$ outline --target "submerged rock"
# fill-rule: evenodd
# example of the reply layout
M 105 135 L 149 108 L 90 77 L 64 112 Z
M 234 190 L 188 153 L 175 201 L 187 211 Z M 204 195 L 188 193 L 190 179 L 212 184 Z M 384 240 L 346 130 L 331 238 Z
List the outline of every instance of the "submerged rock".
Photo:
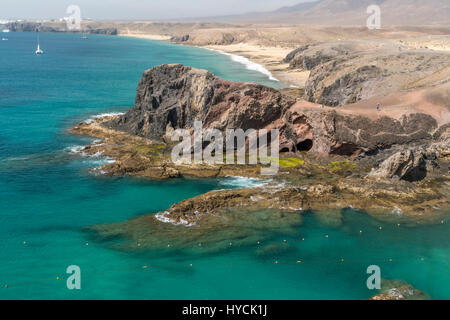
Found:
M 429 300 L 430 298 L 428 295 L 421 291 L 416 289 L 406 282 L 393 280 L 382 280 L 382 288 L 380 293 L 368 299 L 371 300 Z
M 291 245 L 283 243 L 272 243 L 262 246 L 256 250 L 256 256 L 260 258 L 270 258 L 279 257 L 288 253 L 295 251 L 295 248 Z
M 186 250 L 190 252 L 200 254 L 211 253 L 228 249 L 231 247 L 264 245 L 265 242 L 279 235 L 298 236 L 297 228 L 303 223 L 301 215 L 287 214 L 274 210 L 251 211 L 242 209 L 225 211 L 220 214 L 208 214 L 204 212 L 194 213 L 200 217 L 199 223 L 189 224 L 188 219 L 175 220 L 173 216 L 162 213 L 154 215 L 147 215 L 131 219 L 126 222 L 93 226 L 87 229 L 95 232 L 95 239 L 105 241 L 109 239 L 122 239 L 123 241 L 112 243 L 113 248 L 123 250 L 146 250 L 150 251 L 157 250 L 167 250 L 171 252 L 178 250 Z

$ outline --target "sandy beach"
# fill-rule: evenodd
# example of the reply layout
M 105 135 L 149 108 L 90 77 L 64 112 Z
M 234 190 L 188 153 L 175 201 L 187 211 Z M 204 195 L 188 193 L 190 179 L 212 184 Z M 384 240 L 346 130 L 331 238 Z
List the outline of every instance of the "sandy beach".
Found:
M 289 84 L 294 87 L 298 87 L 303 88 L 309 76 L 309 71 L 295 70 L 288 69 L 289 65 L 290 64 L 282 62 L 288 53 L 295 49 L 295 47 L 284 47 L 264 46 L 245 43 L 237 43 L 239 44 L 223 45 L 199 45 L 197 46 L 224 53 L 246 58 L 252 62 L 263 67 L 262 69 L 255 66 L 255 69 L 260 69 L 262 73 L 266 73 L 270 79 L 273 75 L 273 78 L 285 83 Z M 172 37 L 165 35 L 133 33 L 130 32 L 118 34 L 121 36 L 137 38 L 160 41 L 169 41 Z M 245 65 L 245 61 L 240 61 L 237 58 L 237 62 L 244 63 Z
M 128 33 L 122 33 L 118 35 L 120 36 L 129 37 L 145 39 L 151 40 L 162 41 L 166 41 L 170 40 L 171 37 L 169 36 L 154 34 L 146 34 Z
M 305 84 L 309 76 L 309 71 L 293 70 L 288 69 L 289 65 L 290 64 L 282 62 L 285 58 L 295 47 L 279 47 L 255 45 L 244 43 L 238 43 L 240 44 L 222 45 L 213 45 L 205 46 L 208 48 L 247 58 L 251 61 L 264 66 L 268 71 L 272 73 L 275 78 L 282 82 L 290 84 L 296 87 L 304 87 Z

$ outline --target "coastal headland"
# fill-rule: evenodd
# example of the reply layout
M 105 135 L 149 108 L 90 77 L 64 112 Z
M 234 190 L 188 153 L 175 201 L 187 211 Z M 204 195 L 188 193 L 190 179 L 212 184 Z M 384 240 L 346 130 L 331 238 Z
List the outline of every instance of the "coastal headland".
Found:
M 396 220 L 410 218 L 416 223 L 441 222 L 450 203 L 448 196 L 450 180 L 448 173 L 450 150 L 450 125 L 441 119 L 448 117 L 449 110 L 437 102 L 423 112 L 412 107 L 400 115 L 392 105 L 392 116 L 361 112 L 355 107 L 333 108 L 311 103 L 271 88 L 251 83 L 236 83 L 220 79 L 207 71 L 181 65 L 163 65 L 145 71 L 137 89 L 136 105 L 123 115 L 95 119 L 76 125 L 71 132 L 102 139 L 85 147 L 81 152 L 92 154 L 100 153 L 117 161 L 99 168 L 106 175 L 127 175 L 158 179 L 186 177 L 204 178 L 238 176 L 268 179 L 260 175 L 259 165 L 176 164 L 170 160 L 172 143 L 168 137 L 173 130 L 181 128 L 193 130 L 193 120 L 202 120 L 205 126 L 223 131 L 229 128 L 279 129 L 280 133 L 280 170 L 264 187 L 211 192 L 174 205 L 163 214 L 166 219 L 175 224 L 198 225 L 208 224 L 209 218 L 233 209 L 272 209 L 297 214 L 301 211 L 352 208 L 364 211 L 378 218 Z M 426 90 L 417 95 L 423 98 L 434 92 Z M 448 90 L 446 85 L 431 90 Z M 435 113 L 443 116 L 435 119 Z
M 93 170 L 93 174 L 105 176 L 129 176 L 148 179 L 226 178 L 231 176 L 257 179 L 258 185 L 245 188 L 212 191 L 177 203 L 161 212 L 154 212 L 123 222 L 90 226 L 86 229 L 98 240 L 123 239 L 111 245 L 117 250 L 129 252 L 153 251 L 161 254 L 172 249 L 198 254 L 195 248 L 202 245 L 202 254 L 220 253 L 232 246 L 238 248 L 263 243 L 275 232 L 281 235 L 298 237 L 297 227 L 303 224 L 303 215 L 313 213 L 326 225 L 341 227 L 344 223 L 343 210 L 349 209 L 369 215 L 382 222 L 410 228 L 423 225 L 448 223 L 450 176 L 448 170 L 450 163 L 450 127 L 448 122 L 449 110 L 440 95 L 448 93 L 448 84 L 414 91 L 407 91 L 383 98 L 384 106 L 383 112 L 373 110 L 372 102 L 333 107 L 309 102 L 285 90 L 277 90 L 252 83 L 236 83 L 221 79 L 207 71 L 181 65 L 163 65 L 145 71 L 138 86 L 135 106 L 124 114 L 93 118 L 78 124 L 71 129 L 72 133 L 94 137 L 98 140 L 78 151 L 90 155 L 102 154 L 115 161 Z M 279 174 L 269 177 L 261 175 L 261 165 L 197 164 L 174 163 L 171 158 L 172 142 L 169 135 L 175 130 L 182 128 L 193 132 L 194 120 L 201 120 L 206 127 L 221 130 L 237 127 L 263 129 L 279 129 L 280 135 Z M 430 299 L 426 294 L 406 283 L 397 281 L 383 281 L 383 290 L 370 299 L 381 300 Z M 290 248 L 264 244 L 256 251 L 256 255 L 263 258 Z
M 209 3 L 116 3 L 105 6 L 100 3 L 64 6 L 40 4 L 40 9 L 7 7 L 0 22 L 4 71 L 0 80 L 0 151 L 0 193 L 4 262 L 0 266 L 0 290 L 7 299 L 213 299 L 332 299 L 407 300 L 447 299 L 450 295 L 450 279 L 448 271 L 450 219 L 450 6 L 449 0 L 302 0 L 279 8 L 281 2 Z M 208 313 L 189 303 L 183 315 L 219 314 L 211 307 Z
M 253 83 L 241 83 L 224 80 L 205 70 L 177 64 L 162 65 L 145 71 L 138 85 L 135 106 L 123 114 L 95 118 L 79 123 L 69 131 L 75 134 L 96 137 L 96 141 L 78 151 L 90 155 L 101 154 L 114 160 L 91 172 L 101 176 L 129 176 L 153 180 L 239 177 L 256 179 L 258 185 L 245 188 L 212 191 L 174 204 L 160 212 L 154 212 L 119 223 L 97 225 L 87 228 L 101 239 L 120 238 L 124 241 L 113 246 L 120 250 L 164 250 L 169 245 L 184 251 L 203 243 L 211 253 L 264 241 L 267 230 L 278 230 L 280 234 L 294 234 L 306 214 L 313 212 L 329 225 L 338 226 L 344 224 L 342 211 L 349 208 L 369 215 L 377 220 L 407 227 L 447 223 L 450 206 L 450 27 L 441 25 L 385 26 L 379 30 L 369 30 L 364 26 L 272 23 L 264 24 L 256 20 L 252 23 L 232 21 L 222 22 L 113 22 L 97 21 L 83 22 L 83 32 L 141 38 L 210 49 L 229 56 L 233 60 L 286 84 L 284 89 L 276 89 Z M 262 130 L 278 129 L 280 134 L 278 173 L 269 177 L 261 175 L 261 165 L 174 163 L 170 157 L 174 142 L 169 139 L 174 130 L 185 129 L 193 133 L 194 121 L 201 121 L 206 129 L 226 130 L 236 128 Z M 374 300 L 427 299 L 427 295 L 402 282 L 388 281 Z M 43 32 L 64 32 L 62 24 L 32 25 L 25 24 L 8 26 L 12 31 L 32 31 L 38 27 Z M 262 248 L 257 253 L 263 255 L 272 248 Z

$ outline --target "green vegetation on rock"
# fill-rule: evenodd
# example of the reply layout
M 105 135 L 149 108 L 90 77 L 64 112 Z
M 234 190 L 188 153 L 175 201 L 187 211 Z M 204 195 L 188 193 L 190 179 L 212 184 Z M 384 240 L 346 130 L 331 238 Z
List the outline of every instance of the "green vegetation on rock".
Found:
M 330 172 L 334 173 L 338 173 L 343 172 L 350 170 L 353 170 L 357 168 L 357 164 L 353 162 L 347 161 L 333 161 L 328 164 L 328 168 Z

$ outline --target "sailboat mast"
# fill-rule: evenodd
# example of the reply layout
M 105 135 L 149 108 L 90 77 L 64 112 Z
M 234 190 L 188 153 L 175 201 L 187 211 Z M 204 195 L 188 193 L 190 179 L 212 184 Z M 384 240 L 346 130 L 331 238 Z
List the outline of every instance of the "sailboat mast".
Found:
M 38 54 L 43 54 L 43 52 L 40 48 L 40 40 L 39 31 L 37 28 L 37 49 L 35 53 Z

